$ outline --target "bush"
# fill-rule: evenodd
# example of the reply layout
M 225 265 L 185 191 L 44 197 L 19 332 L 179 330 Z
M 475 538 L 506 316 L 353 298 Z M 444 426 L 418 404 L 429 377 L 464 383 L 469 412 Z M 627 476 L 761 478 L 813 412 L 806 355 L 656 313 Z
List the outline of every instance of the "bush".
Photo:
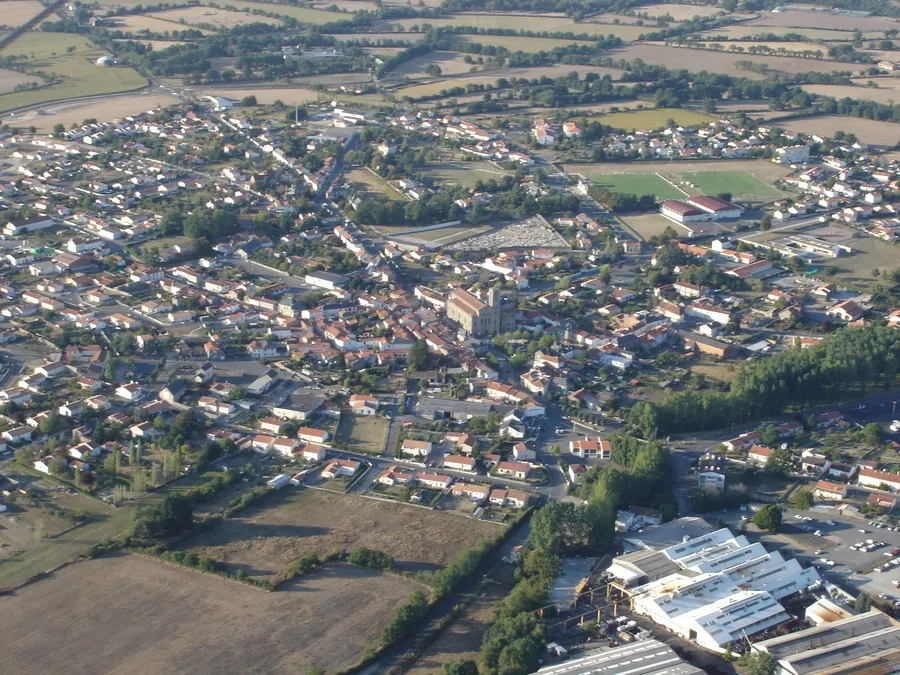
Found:
M 405 604 L 400 607 L 391 622 L 385 628 L 382 634 L 381 643 L 386 647 L 411 634 L 425 618 L 430 606 L 427 598 L 420 590 L 413 592 Z
M 355 549 L 349 553 L 346 559 L 349 563 L 360 566 L 380 570 L 389 570 L 393 568 L 394 560 L 392 557 L 382 552 L 363 547 Z

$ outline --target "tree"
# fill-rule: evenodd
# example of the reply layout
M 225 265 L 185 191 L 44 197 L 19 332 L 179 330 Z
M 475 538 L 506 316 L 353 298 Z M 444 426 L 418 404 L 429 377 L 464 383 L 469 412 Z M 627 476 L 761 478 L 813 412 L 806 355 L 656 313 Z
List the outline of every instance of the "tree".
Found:
M 753 522 L 759 527 L 764 530 L 772 532 L 777 530 L 781 526 L 783 516 L 782 511 L 779 507 L 773 504 L 767 504 L 760 509 L 753 518 Z
M 551 502 L 538 511 L 532 519 L 532 525 L 530 539 L 537 549 L 541 549 L 552 555 L 557 555 L 569 549 L 576 549 L 587 545 L 589 541 L 589 529 L 583 508 L 570 502 Z
M 643 401 L 639 401 L 632 406 L 627 418 L 628 426 L 641 438 L 647 440 L 651 440 L 655 439 L 657 431 L 656 416 L 654 408 L 650 403 Z
M 778 664 L 772 655 L 766 652 L 753 652 L 747 659 L 747 675 L 775 675 L 778 669 Z
M 505 675 L 526 675 L 535 671 L 539 666 L 539 644 L 532 636 L 524 636 L 512 642 L 503 649 L 499 658 L 499 672 Z
M 410 349 L 407 360 L 408 364 L 408 369 L 411 373 L 423 370 L 427 366 L 429 356 L 427 343 L 423 338 L 415 341 Z
M 856 598 L 853 603 L 854 609 L 860 612 L 865 612 L 871 609 L 872 603 L 871 597 L 864 592 L 860 592 Z
M 476 662 L 472 660 L 458 660 L 444 665 L 444 675 L 478 675 L 478 670 Z
M 880 445 L 882 440 L 882 429 L 876 422 L 870 422 L 864 426 L 860 433 L 861 440 L 868 446 L 874 448 Z
M 793 496 L 791 501 L 794 508 L 806 510 L 812 507 L 814 503 L 814 499 L 811 490 L 798 490 Z

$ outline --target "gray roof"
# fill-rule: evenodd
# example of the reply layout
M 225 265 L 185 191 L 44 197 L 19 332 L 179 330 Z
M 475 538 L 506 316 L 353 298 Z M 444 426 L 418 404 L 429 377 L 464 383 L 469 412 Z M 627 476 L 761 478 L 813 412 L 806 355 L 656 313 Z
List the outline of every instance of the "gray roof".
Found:
M 660 525 L 647 528 L 640 532 L 627 535 L 624 539 L 634 547 L 655 550 L 660 550 L 680 543 L 687 538 L 692 539 L 707 534 L 715 529 L 707 522 L 701 518 L 693 517 L 686 517 L 677 519 Z
M 649 581 L 654 581 L 670 574 L 677 572 L 681 569 L 679 565 L 671 560 L 661 552 L 652 550 L 640 550 L 617 557 L 612 561 L 648 576 Z
M 779 660 L 798 656 L 804 652 L 816 650 L 823 646 L 836 644 L 849 639 L 858 639 L 862 636 L 894 626 L 894 622 L 885 614 L 877 610 L 872 610 L 866 613 L 824 624 L 816 627 L 782 636 L 776 637 L 758 643 L 754 646 L 763 649 Z M 900 641 L 900 632 L 896 637 Z
M 319 270 L 317 271 L 308 272 L 307 276 L 332 282 L 333 283 L 340 283 L 344 281 L 346 277 L 340 274 Z
M 279 405 L 275 407 L 280 408 L 286 408 L 300 412 L 309 413 L 315 411 L 323 404 L 325 399 L 321 395 L 307 391 L 299 390 L 294 392 L 285 400 Z
M 648 639 L 619 647 L 595 651 L 588 655 L 545 667 L 536 672 L 540 675 L 632 675 L 636 673 L 643 675 L 702 675 L 704 671 L 686 663 L 668 646 L 654 639 Z
M 423 416 L 433 416 L 438 413 L 446 413 L 460 415 L 464 414 L 474 416 L 484 416 L 491 412 L 493 408 L 492 404 L 487 402 L 459 401 L 461 400 L 438 398 L 420 398 L 417 407 L 418 413 Z

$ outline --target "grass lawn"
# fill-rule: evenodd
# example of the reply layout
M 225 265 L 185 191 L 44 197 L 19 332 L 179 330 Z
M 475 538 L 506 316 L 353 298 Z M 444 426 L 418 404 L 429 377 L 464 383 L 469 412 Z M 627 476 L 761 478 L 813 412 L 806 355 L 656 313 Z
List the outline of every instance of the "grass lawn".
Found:
M 614 192 L 639 195 L 652 194 L 658 199 L 675 199 L 684 198 L 685 195 L 661 178 L 653 173 L 620 174 L 598 176 L 593 178 L 593 182 Z
M 669 119 L 674 120 L 676 124 L 684 126 L 696 126 L 705 124 L 716 119 L 714 115 L 709 115 L 689 110 L 670 108 L 656 108 L 629 112 L 609 113 L 594 118 L 603 124 L 627 131 L 633 131 L 638 129 L 653 130 L 665 127 Z
M 390 200 L 397 201 L 408 201 L 398 190 L 389 184 L 379 176 L 371 172 L 364 168 L 355 168 L 347 176 L 351 183 L 359 183 L 365 186 L 366 193 L 371 194 L 380 194 Z
M 734 198 L 763 198 L 770 197 L 775 198 L 780 197 L 782 193 L 776 188 L 751 173 L 744 171 L 724 171 L 685 172 L 678 175 L 682 181 L 686 181 L 694 186 L 684 185 L 682 186 L 686 191 L 714 195 L 726 192 L 731 192 Z
M 355 415 L 349 412 L 343 412 L 335 434 L 335 440 L 353 450 L 378 455 L 383 451 L 385 440 L 389 426 L 389 421 L 382 417 L 374 416 Z
M 139 88 L 146 84 L 146 79 L 130 67 L 106 67 L 95 64 L 96 59 L 109 54 L 80 35 L 42 32 L 26 32 L 0 52 L 0 56 L 22 55 L 28 57 L 24 64 L 28 73 L 44 72 L 62 77 L 61 83 L 32 90 L 10 93 L 0 96 L 0 110 L 7 110 L 27 105 L 73 97 L 119 92 Z

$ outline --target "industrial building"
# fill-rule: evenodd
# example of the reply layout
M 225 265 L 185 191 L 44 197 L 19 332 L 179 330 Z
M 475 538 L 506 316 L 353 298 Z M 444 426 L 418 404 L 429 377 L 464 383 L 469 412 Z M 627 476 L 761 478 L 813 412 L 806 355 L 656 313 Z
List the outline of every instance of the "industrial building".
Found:
M 865 613 L 821 624 L 812 628 L 765 640 L 751 645 L 754 651 L 769 653 L 779 664 L 781 675 L 833 675 L 853 673 L 894 673 L 900 671 L 900 624 L 883 613 L 874 609 Z
M 610 649 L 596 650 L 587 655 L 544 667 L 537 671 L 537 675 L 702 675 L 704 671 L 683 661 L 670 647 L 654 639 L 649 639 Z
M 680 224 L 709 220 L 735 219 L 743 216 L 744 210 L 741 206 L 716 197 L 706 196 L 695 196 L 682 200 L 666 200 L 661 203 L 660 214 Z
M 803 569 L 796 559 L 785 560 L 779 552 L 769 552 L 759 543 L 750 544 L 744 535 L 736 537 L 725 527 L 654 552 L 640 551 L 615 558 L 609 569 L 610 587 L 629 599 L 632 609 L 671 631 L 704 647 L 716 651 L 724 651 L 729 644 L 777 626 L 790 618 L 778 601 L 819 584 L 821 580 L 814 568 Z

